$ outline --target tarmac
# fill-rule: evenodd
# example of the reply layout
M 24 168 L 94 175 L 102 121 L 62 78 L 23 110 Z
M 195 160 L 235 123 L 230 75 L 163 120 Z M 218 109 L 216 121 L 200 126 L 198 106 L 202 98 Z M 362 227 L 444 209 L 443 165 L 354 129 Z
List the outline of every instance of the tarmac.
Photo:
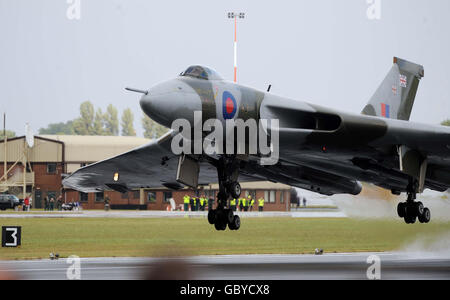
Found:
M 369 267 L 374 266 L 374 257 L 380 261 L 379 275 L 382 280 L 408 280 L 450 279 L 450 255 L 439 255 L 431 253 L 363 253 L 308 255 L 249 255 L 227 256 L 205 256 L 178 258 L 84 258 L 80 259 L 80 276 L 82 280 L 100 280 L 164 279 L 201 280 L 307 280 L 345 280 L 350 279 L 367 280 Z M 66 280 L 68 271 L 72 265 L 65 259 L 53 260 L 11 261 L 0 262 L 0 276 L 7 276 L 18 279 L 42 280 L 46 279 L 57 280 Z

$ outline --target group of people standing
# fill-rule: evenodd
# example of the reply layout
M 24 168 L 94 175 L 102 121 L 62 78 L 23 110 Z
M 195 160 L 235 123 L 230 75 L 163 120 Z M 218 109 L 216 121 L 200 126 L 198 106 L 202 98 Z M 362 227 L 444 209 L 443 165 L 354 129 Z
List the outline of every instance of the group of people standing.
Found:
M 214 203 L 214 198 L 206 198 L 205 196 L 199 197 L 192 197 L 186 194 L 183 199 L 184 201 L 184 211 L 202 211 L 209 210 L 213 209 Z M 250 194 L 249 196 L 237 199 L 230 199 L 230 208 L 234 211 L 253 211 L 255 204 L 255 198 L 254 200 Z M 262 212 L 264 209 L 264 205 L 265 201 L 264 198 L 259 198 L 257 202 L 258 207 L 258 211 Z
M 184 201 L 184 211 L 204 211 L 207 209 L 212 209 L 214 203 L 214 199 L 210 198 L 206 198 L 205 196 L 199 197 L 192 197 L 188 195 L 185 195 L 183 199 Z
M 241 211 L 253 211 L 253 209 L 255 205 L 255 199 L 250 195 L 248 195 L 245 199 L 245 197 L 237 199 L 232 199 L 230 202 L 231 209 L 234 211 L 240 210 Z M 264 204 L 265 202 L 264 198 L 259 198 L 257 201 L 258 207 L 258 211 L 262 212 L 264 209 Z
M 44 210 L 47 211 L 53 211 L 56 209 L 60 211 L 62 208 L 63 201 L 62 200 L 62 196 L 60 195 L 55 201 L 55 198 L 53 197 L 46 196 L 44 199 Z

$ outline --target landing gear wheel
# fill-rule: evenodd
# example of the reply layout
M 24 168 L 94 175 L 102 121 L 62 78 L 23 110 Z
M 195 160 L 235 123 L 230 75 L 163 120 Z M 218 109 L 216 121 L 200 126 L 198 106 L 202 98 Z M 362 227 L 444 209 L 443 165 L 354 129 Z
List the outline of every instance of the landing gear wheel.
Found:
M 216 210 L 209 210 L 208 213 L 208 220 L 209 224 L 213 225 L 215 224 L 216 216 Z
M 230 209 L 226 209 L 224 210 L 224 214 L 226 222 L 226 223 L 231 224 L 233 222 L 234 218 L 234 214 L 232 210 Z
M 214 225 L 216 230 L 218 231 L 222 231 L 226 230 L 227 225 L 226 216 L 223 211 L 217 211 L 216 213 L 216 217 Z
M 419 216 L 423 215 L 424 211 L 424 206 L 422 202 L 416 202 L 415 205 L 416 211 L 416 215 Z
M 406 203 L 402 202 L 400 202 L 397 207 L 397 211 L 398 215 L 400 218 L 404 218 L 406 214 Z
M 418 207 L 417 207 L 416 203 L 412 202 L 409 202 L 405 203 L 404 219 L 407 224 L 414 224 L 416 221 L 418 215 L 417 214 Z
M 240 197 L 241 193 L 241 187 L 239 183 L 238 182 L 234 182 L 230 184 L 230 193 L 232 197 L 236 199 Z
M 431 213 L 429 209 L 424 207 L 423 212 L 418 218 L 420 223 L 429 223 L 431 220 Z
M 218 220 L 214 225 L 216 230 L 219 231 L 225 231 L 226 229 L 227 224 L 225 223 L 221 223 L 223 222 Z
M 240 217 L 236 215 L 235 215 L 232 222 L 229 225 L 230 230 L 239 230 L 240 228 L 241 223 L 240 222 Z
M 216 210 L 216 215 L 214 225 L 216 230 L 221 231 L 222 231 L 226 230 L 227 224 L 227 215 L 226 215 L 224 210 Z
M 406 223 L 409 224 L 415 224 L 417 219 L 417 216 L 415 215 L 406 215 L 404 218 Z

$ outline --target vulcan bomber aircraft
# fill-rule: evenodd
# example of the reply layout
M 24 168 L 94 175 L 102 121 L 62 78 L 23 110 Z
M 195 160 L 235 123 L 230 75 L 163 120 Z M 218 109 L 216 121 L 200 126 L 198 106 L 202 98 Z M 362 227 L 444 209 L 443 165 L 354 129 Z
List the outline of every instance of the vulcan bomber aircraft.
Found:
M 362 189 L 361 182 L 369 183 L 391 191 L 395 195 L 407 194 L 407 200 L 397 206 L 398 215 L 409 224 L 417 222 L 428 223 L 431 218 L 430 210 L 415 198 L 426 189 L 443 192 L 450 188 L 450 128 L 409 122 L 419 84 L 424 75 L 424 67 L 395 57 L 393 66 L 360 115 L 347 113 L 301 101 L 285 98 L 227 81 L 210 68 L 199 66 L 191 66 L 175 78 L 156 85 L 148 90 L 128 89 L 142 94 L 140 101 L 141 108 L 150 118 L 169 128 L 175 120 L 184 119 L 194 128 L 195 112 L 202 112 L 202 120 L 216 119 L 222 122 L 235 119 L 250 120 L 279 120 L 278 128 L 265 128 L 270 138 L 277 132 L 279 148 L 278 160 L 275 164 L 263 165 L 261 153 L 240 155 L 228 154 L 213 155 L 203 152 L 195 154 L 175 153 L 170 145 L 180 132 L 172 130 L 158 140 L 118 156 L 81 168 L 63 180 L 64 187 L 86 192 L 96 192 L 106 190 L 125 192 L 133 189 L 163 187 L 177 190 L 189 186 L 193 188 L 210 183 L 219 182 L 216 208 L 208 213 L 208 221 L 218 230 L 239 230 L 241 219 L 230 210 L 229 200 L 240 196 L 241 190 L 239 182 L 252 181 L 267 181 L 278 182 L 326 195 L 343 194 L 358 195 Z

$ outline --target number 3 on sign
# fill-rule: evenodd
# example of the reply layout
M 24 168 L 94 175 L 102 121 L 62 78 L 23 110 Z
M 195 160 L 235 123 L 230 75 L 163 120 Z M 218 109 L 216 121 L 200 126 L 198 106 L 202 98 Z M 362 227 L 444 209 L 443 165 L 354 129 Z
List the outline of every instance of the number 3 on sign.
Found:
M 10 227 L 5 226 L 3 227 L 2 228 L 2 247 L 17 247 L 21 245 L 21 227 L 14 226 L 10 226 Z
M 11 243 L 6 243 L 6 246 L 9 247 L 17 247 L 17 235 L 18 229 L 16 228 L 7 228 L 6 231 L 8 231 L 13 232 L 10 235 L 10 236 L 13 240 L 13 242 Z

